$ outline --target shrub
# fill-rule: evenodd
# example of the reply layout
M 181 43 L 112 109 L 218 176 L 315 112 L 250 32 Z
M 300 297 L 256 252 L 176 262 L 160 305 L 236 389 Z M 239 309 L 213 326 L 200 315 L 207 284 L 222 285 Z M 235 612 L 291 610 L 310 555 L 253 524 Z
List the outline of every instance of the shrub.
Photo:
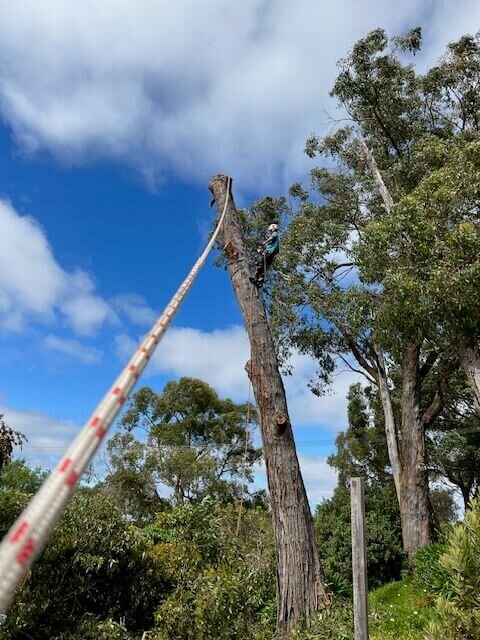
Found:
M 77 492 L 54 531 L 43 553 L 33 567 L 8 615 L 6 622 L 0 629 L 0 639 L 21 640 L 29 635 L 37 640 L 46 640 L 75 629 L 87 613 L 99 619 L 110 618 L 118 620 L 124 618 L 129 629 L 135 630 L 153 625 L 153 612 L 162 583 L 151 553 L 152 547 L 138 529 L 123 521 L 120 513 L 111 499 L 97 492 L 81 488 Z M 90 619 L 86 619 L 85 625 L 93 625 Z
M 467 640 L 480 640 L 480 499 L 473 502 L 472 509 L 465 514 L 465 521 L 455 526 L 449 534 L 446 551 L 440 558 L 440 562 L 448 574 L 448 579 L 451 585 L 451 592 L 447 597 L 439 596 L 436 601 L 436 608 L 439 620 L 430 624 L 427 639 L 432 640 L 457 640 L 461 638 Z
M 253 636 L 251 640 L 353 640 L 354 634 L 353 612 L 351 603 L 341 598 L 337 598 L 332 608 L 323 611 L 313 616 L 309 627 L 304 627 L 296 629 L 286 636 L 278 636 L 275 632 L 275 626 L 274 624 L 268 628 L 258 628 L 256 633 Z
M 452 592 L 452 587 L 449 573 L 445 567 L 441 564 L 440 559 L 447 549 L 445 543 L 435 543 L 427 546 L 419 550 L 416 554 L 413 563 L 413 572 L 414 582 L 417 587 L 424 590 L 429 596 L 447 595 Z
M 128 633 L 123 626 L 110 619 L 101 621 L 91 614 L 86 614 L 79 622 L 74 631 L 70 632 L 65 632 L 51 640 L 130 640 L 133 638 Z
M 150 637 L 155 640 L 198 640 L 235 639 L 253 636 L 255 625 L 266 608 L 271 609 L 271 601 L 274 596 L 275 572 L 273 539 L 269 514 L 261 509 L 246 509 L 243 514 L 241 535 L 237 537 L 235 533 L 237 512 L 233 506 L 223 507 L 206 498 L 201 503 L 184 505 L 159 515 L 155 523 L 145 528 L 155 545 L 154 552 L 162 572 L 170 582 L 170 591 L 157 607 L 155 631 Z

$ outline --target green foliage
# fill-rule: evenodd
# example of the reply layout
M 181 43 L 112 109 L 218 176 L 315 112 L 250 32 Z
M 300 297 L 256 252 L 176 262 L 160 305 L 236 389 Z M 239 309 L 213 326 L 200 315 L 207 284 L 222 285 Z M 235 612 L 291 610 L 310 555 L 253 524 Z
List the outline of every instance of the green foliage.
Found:
M 10 462 L 13 450 L 15 446 L 21 446 L 26 439 L 25 435 L 11 428 L 5 423 L 3 414 L 0 414 L 0 471 Z
M 353 611 L 350 603 L 340 601 L 335 603 L 333 607 L 318 614 L 313 618 L 311 624 L 308 628 L 295 631 L 288 637 L 294 640 L 329 640 L 334 637 L 337 640 L 353 640 L 354 636 L 353 627 Z
M 458 517 L 458 507 L 455 499 L 456 497 L 453 489 L 445 488 L 431 487 L 429 492 L 430 500 L 438 530 L 441 531 L 443 527 L 457 521 Z
M 147 543 L 139 531 L 122 521 L 121 515 L 109 498 L 91 490 L 81 489 L 75 496 L 53 534 L 44 552 L 33 568 L 8 616 L 6 624 L 0 628 L 0 638 L 15 640 L 24 638 L 26 633 L 38 640 L 48 640 L 58 634 L 75 628 L 78 621 L 84 614 L 89 613 L 102 619 L 107 615 L 115 619 L 125 618 L 127 627 L 131 629 L 143 628 L 153 622 L 152 611 L 162 584 Z M 9 490 L 0 494 L 15 504 L 17 494 Z
M 456 339 L 461 335 L 477 334 L 480 308 L 474 286 L 480 272 L 480 237 L 478 233 L 478 195 L 480 191 L 479 167 L 480 141 L 469 142 L 459 141 L 443 143 L 448 149 L 448 155 L 441 167 L 435 168 L 407 195 L 402 198 L 392 213 L 374 221 L 368 226 L 357 249 L 363 277 L 368 281 L 382 281 L 384 302 L 379 310 L 378 323 L 385 340 L 391 340 L 392 316 L 396 317 L 411 337 L 417 336 L 418 326 L 423 326 L 431 339 L 440 339 L 445 331 Z M 443 144 L 436 141 L 428 144 Z
M 245 426 L 248 412 L 251 425 L 256 421 L 255 413 L 244 404 L 239 405 L 228 399 L 220 399 L 214 389 L 200 379 L 182 378 L 177 382 L 168 382 L 161 394 L 156 394 L 149 388 L 142 388 L 134 396 L 121 424 L 128 431 L 117 433 L 108 444 L 112 471 L 106 479 L 105 488 L 116 498 L 125 514 L 138 520 L 141 512 L 148 522 L 166 505 L 157 492 L 157 486 L 162 483 L 171 489 L 173 504 L 181 504 L 189 500 L 201 500 L 208 495 L 226 502 L 245 493 L 245 484 L 252 480 L 252 466 L 262 453 L 248 440 L 245 460 Z M 147 442 L 139 442 L 130 432 L 136 428 L 147 432 Z
M 86 614 L 76 626 L 73 631 L 67 631 L 51 639 L 52 640 L 133 640 L 133 636 L 128 633 L 123 626 L 110 619 L 102 621 L 90 614 Z
M 413 577 L 414 583 L 419 589 L 423 589 L 426 596 L 439 595 L 449 595 L 452 591 L 451 582 L 447 571 L 440 561 L 441 556 L 445 553 L 446 547 L 445 543 L 435 543 L 427 546 L 419 550 L 416 554 L 413 563 Z
M 375 485 L 366 488 L 367 559 L 369 586 L 373 588 L 399 578 L 403 566 L 404 558 L 402 547 L 401 528 L 397 502 L 392 483 L 380 488 Z M 351 555 L 350 494 L 346 487 L 339 486 L 335 491 L 333 498 L 319 505 L 315 513 L 315 521 L 320 553 L 324 567 L 327 582 L 335 593 L 351 594 L 352 576 Z
M 0 471 L 0 490 L 14 489 L 30 495 L 36 492 L 45 478 L 47 473 L 39 468 L 33 469 L 29 468 L 24 460 L 13 460 Z
M 336 441 L 337 452 L 328 457 L 327 463 L 339 471 L 339 483 L 345 486 L 351 477 L 365 477 L 367 481 L 383 485 L 391 481 L 391 473 L 387 470 L 390 465 L 387 448 L 383 415 L 374 389 L 370 387 L 364 388 L 360 383 L 351 385 L 347 396 L 348 404 L 348 429 L 337 436 Z
M 480 640 L 480 500 L 473 501 L 471 510 L 465 513 L 465 522 L 456 525 L 451 531 L 448 537 L 445 553 L 440 557 L 440 563 L 446 572 L 449 592 L 447 596 L 441 594 L 437 599 L 435 605 L 440 620 L 430 623 L 428 640 L 456 640 L 460 637 L 470 640 Z
M 6 534 L 10 527 L 28 503 L 29 496 L 20 490 L 13 488 L 6 490 L 0 490 L 0 540 Z
M 479 419 L 474 407 L 470 389 L 465 378 L 457 375 L 451 378 L 446 395 L 446 403 L 435 429 L 427 434 L 428 465 L 432 479 L 445 478 L 459 489 L 464 501 L 464 508 L 468 509 L 469 500 L 474 497 L 480 485 L 480 436 Z
M 155 544 L 154 552 L 162 572 L 171 583 L 171 594 L 161 602 L 156 612 L 156 631 L 151 637 L 156 640 L 176 639 L 183 640 L 249 637 L 258 619 L 274 597 L 274 550 L 269 514 L 260 509 L 248 509 L 244 511 L 240 536 L 236 537 L 235 533 L 237 514 L 232 506 L 221 507 L 208 498 L 197 504 L 188 504 L 159 515 L 155 523 L 147 527 L 146 532 Z

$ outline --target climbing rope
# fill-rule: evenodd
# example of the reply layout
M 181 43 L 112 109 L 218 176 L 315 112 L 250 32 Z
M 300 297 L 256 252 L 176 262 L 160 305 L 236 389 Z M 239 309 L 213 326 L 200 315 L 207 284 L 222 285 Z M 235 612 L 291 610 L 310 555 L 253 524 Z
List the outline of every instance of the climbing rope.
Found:
M 227 192 L 224 207 L 216 228 L 205 249 L 161 315 L 140 345 L 115 382 L 76 437 L 64 456 L 42 485 L 27 507 L 13 525 L 0 544 L 0 613 L 5 612 L 13 599 L 16 590 L 38 554 L 42 551 L 54 526 L 63 512 L 82 474 L 93 458 L 99 446 L 132 390 L 171 322 L 174 316 L 207 258 L 216 240 L 226 214 L 231 181 L 228 177 Z

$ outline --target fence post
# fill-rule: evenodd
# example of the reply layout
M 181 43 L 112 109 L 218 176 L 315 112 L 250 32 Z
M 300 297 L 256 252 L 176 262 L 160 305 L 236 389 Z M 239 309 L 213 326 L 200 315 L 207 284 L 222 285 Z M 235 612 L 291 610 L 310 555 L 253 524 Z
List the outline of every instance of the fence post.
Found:
M 354 622 L 355 634 L 355 640 L 368 640 L 368 602 L 367 571 L 366 552 L 365 519 L 364 478 L 351 478 L 351 518 L 352 540 L 352 561 L 353 583 Z

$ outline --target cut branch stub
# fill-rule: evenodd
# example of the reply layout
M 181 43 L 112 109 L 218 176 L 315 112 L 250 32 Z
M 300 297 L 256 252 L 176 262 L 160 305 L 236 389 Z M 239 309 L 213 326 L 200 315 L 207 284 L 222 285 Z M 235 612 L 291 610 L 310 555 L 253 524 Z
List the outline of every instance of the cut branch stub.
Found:
M 226 254 L 229 261 L 233 262 L 237 261 L 238 257 L 238 253 L 235 248 L 231 241 L 230 241 L 224 246 L 224 250 Z
M 287 428 L 289 423 L 288 419 L 286 415 L 282 413 L 280 413 L 276 415 L 275 422 L 275 435 L 280 436 L 284 434 Z

